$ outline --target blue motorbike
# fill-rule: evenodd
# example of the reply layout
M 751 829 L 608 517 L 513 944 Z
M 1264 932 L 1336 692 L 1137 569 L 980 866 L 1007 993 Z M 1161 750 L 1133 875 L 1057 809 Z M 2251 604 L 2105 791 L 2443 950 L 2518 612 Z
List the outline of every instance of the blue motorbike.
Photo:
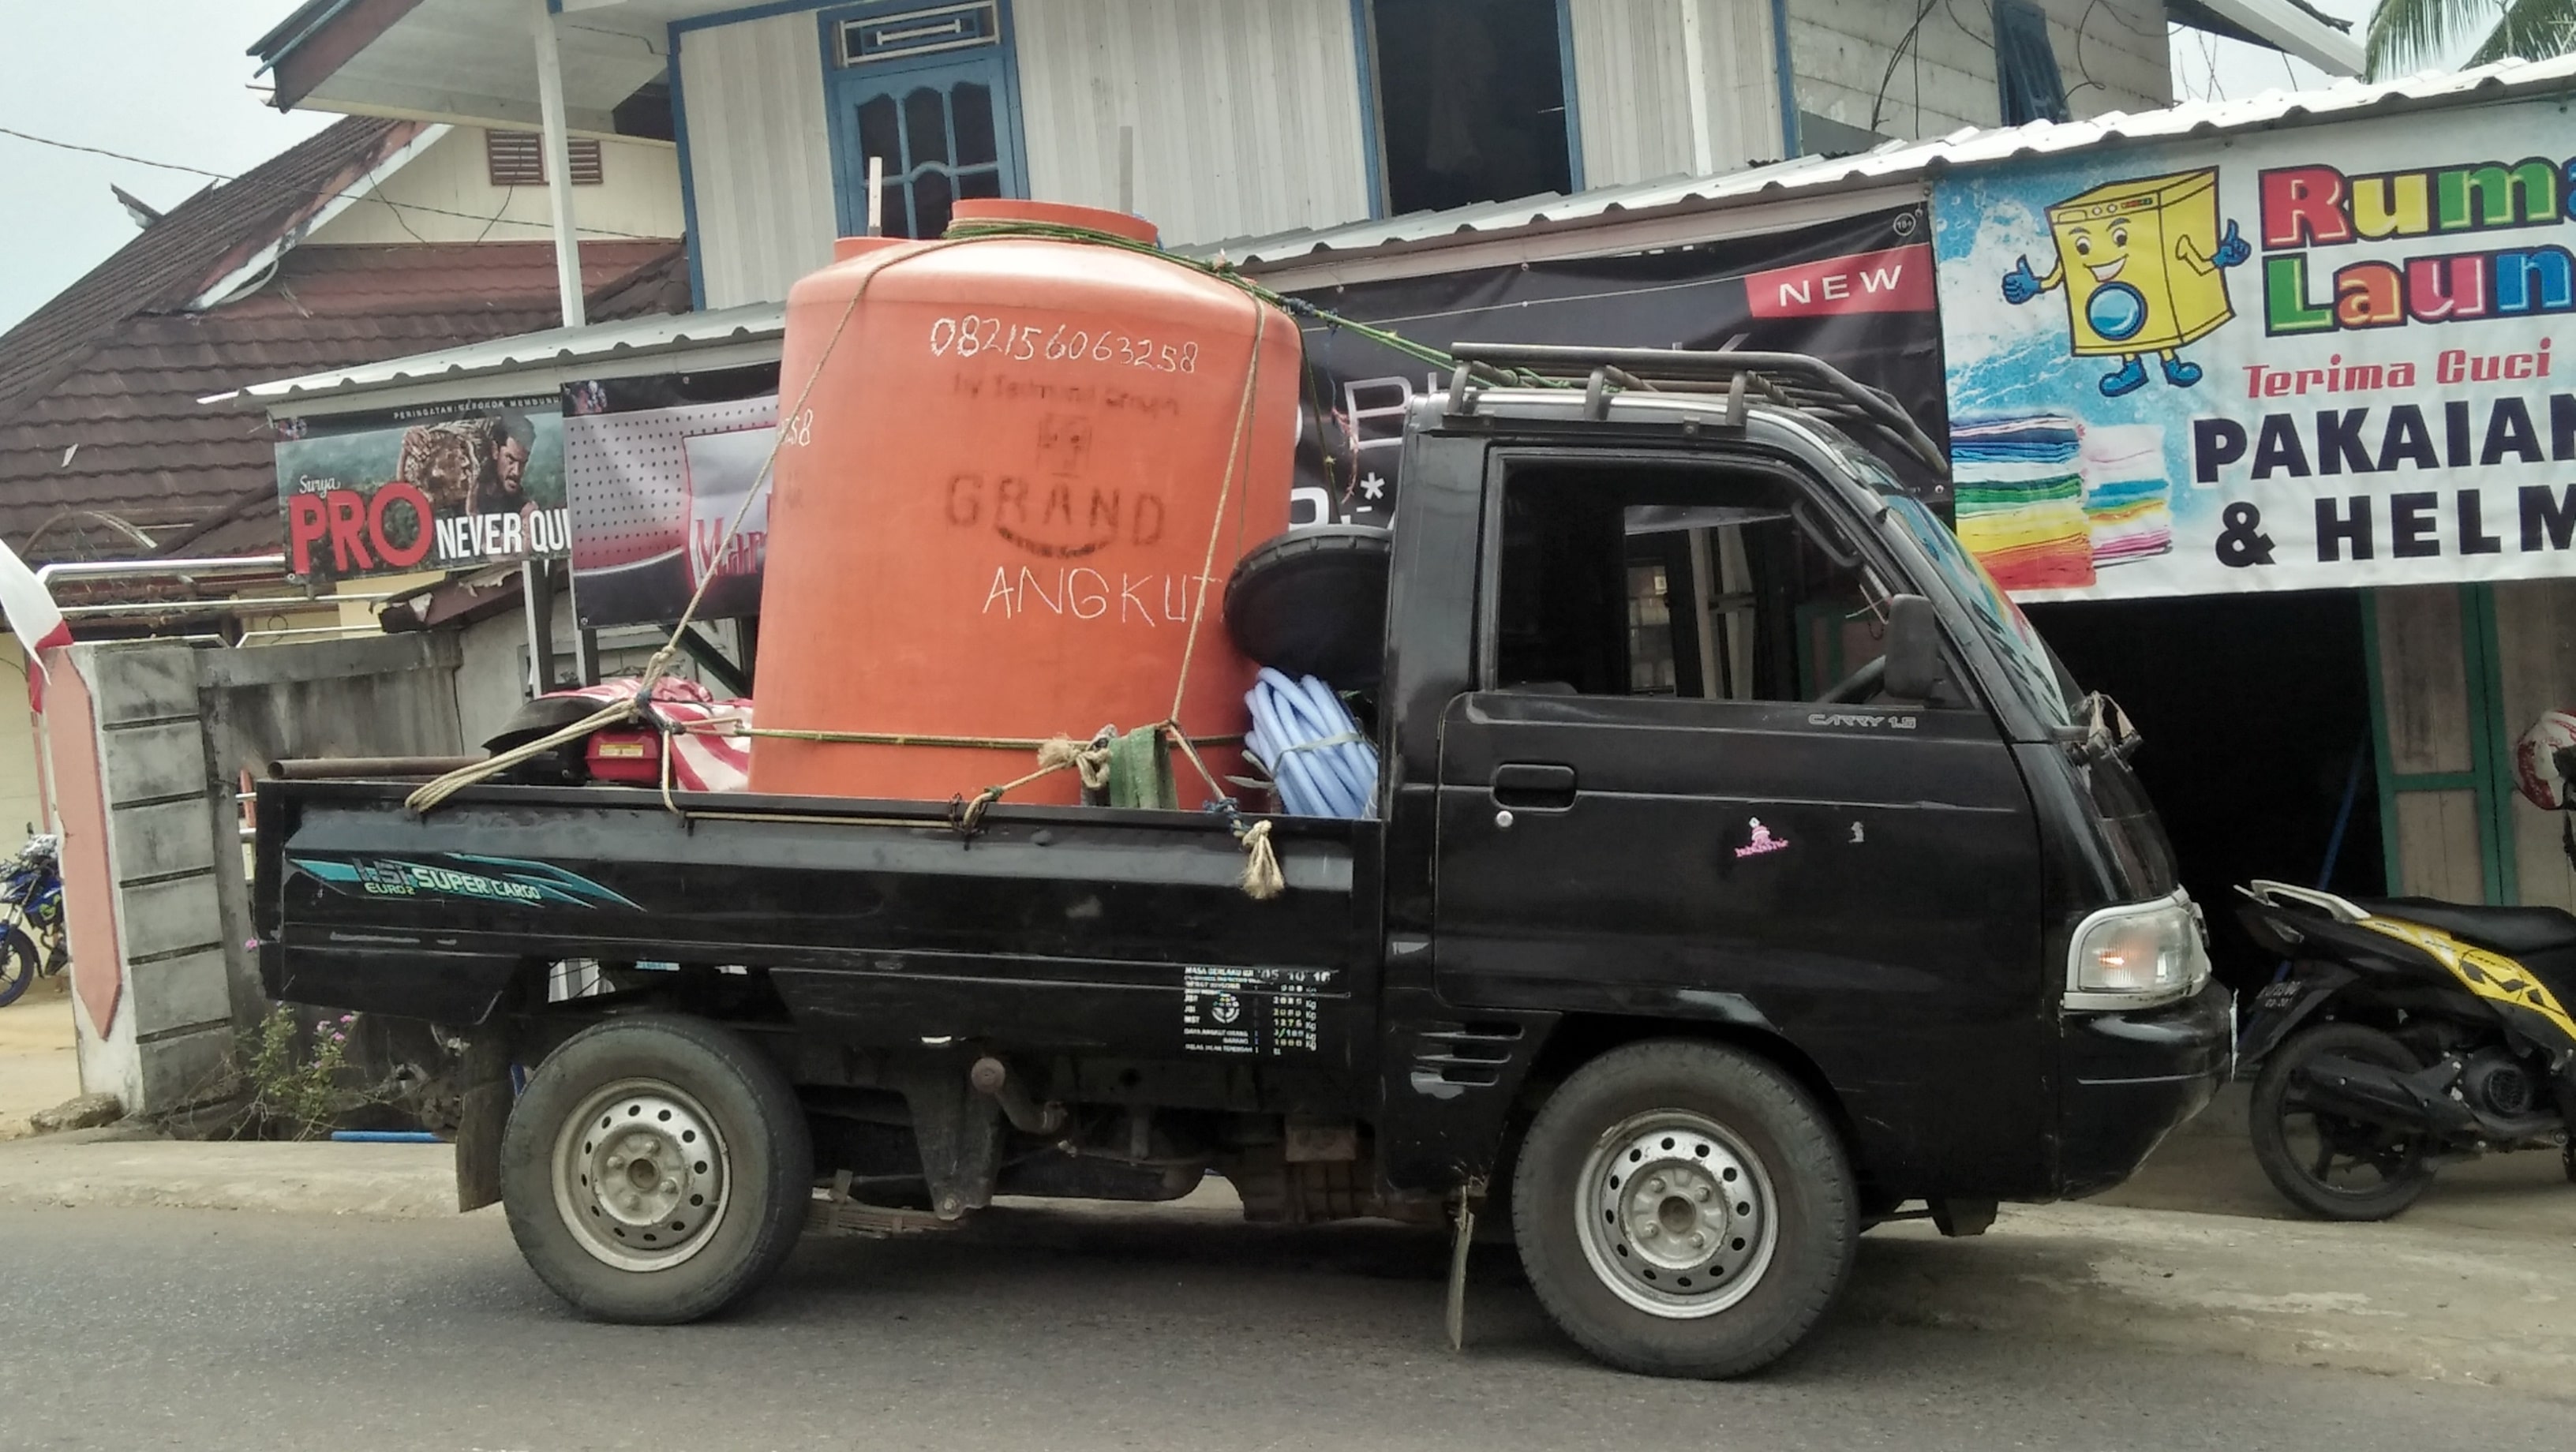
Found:
M 0 1008 L 16 1001 L 37 978 L 61 973 L 68 964 L 68 950 L 64 927 L 58 839 L 46 833 L 32 836 L 0 870 Z

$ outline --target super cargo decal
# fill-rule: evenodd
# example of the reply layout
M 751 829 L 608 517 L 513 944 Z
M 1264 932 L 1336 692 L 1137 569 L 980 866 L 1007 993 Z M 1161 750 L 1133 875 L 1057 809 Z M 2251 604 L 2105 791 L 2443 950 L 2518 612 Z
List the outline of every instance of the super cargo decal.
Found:
M 344 857 L 296 856 L 288 859 L 291 866 L 335 891 L 352 896 L 448 899 L 528 906 L 610 907 L 638 909 L 638 905 L 601 885 L 557 867 L 532 861 L 467 854 L 437 854 L 434 858 L 402 859 L 363 856 Z
M 1935 186 L 1934 222 L 1960 537 L 2006 588 L 2025 598 L 2105 598 L 2540 577 L 2576 569 L 2576 391 L 2561 356 L 2576 288 L 2576 144 L 2529 152 L 2569 133 L 2557 104 L 2274 132 L 2231 142 L 2124 151 L 1958 175 Z
M 561 402 L 545 395 L 276 422 L 274 455 L 291 574 L 300 578 L 341 579 L 563 556 L 568 551 Z

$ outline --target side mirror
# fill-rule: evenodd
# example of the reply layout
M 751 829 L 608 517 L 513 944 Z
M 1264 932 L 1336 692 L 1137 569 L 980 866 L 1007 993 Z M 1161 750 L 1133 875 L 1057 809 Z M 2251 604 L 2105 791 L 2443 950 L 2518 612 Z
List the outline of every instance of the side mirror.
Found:
M 1882 691 L 1893 699 L 1928 703 L 1939 694 L 1944 678 L 1942 659 L 1942 637 L 1933 602 L 1919 595 L 1899 594 L 1890 599 Z

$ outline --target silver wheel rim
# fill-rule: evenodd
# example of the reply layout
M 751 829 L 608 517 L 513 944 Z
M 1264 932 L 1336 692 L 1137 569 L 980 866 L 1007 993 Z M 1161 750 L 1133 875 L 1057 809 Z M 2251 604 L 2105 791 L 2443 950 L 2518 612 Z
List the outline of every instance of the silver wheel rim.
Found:
M 558 1133 L 553 1160 L 556 1205 L 576 1241 L 593 1257 L 622 1271 L 653 1272 L 681 1265 L 703 1249 L 723 1221 L 730 1198 L 729 1158 L 712 1116 L 691 1096 L 664 1081 L 638 1078 L 619 1081 L 592 1094 Z
M 1574 1208 L 1586 1258 L 1599 1280 L 1631 1307 L 1667 1319 L 1695 1319 L 1727 1310 L 1755 1289 L 1772 1258 L 1777 1240 L 1776 1202 L 1767 1170 L 1740 1138 L 1704 1115 L 1665 1109 L 1635 1116 L 1606 1131 L 1587 1159 L 1577 1185 Z

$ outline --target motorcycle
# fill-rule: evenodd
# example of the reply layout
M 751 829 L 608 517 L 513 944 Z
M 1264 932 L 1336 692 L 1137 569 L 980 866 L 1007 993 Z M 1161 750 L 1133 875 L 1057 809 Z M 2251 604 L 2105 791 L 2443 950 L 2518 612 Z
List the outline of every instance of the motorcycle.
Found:
M 68 949 L 64 926 L 58 838 L 48 834 L 32 835 L 0 870 L 0 1008 L 16 1001 L 37 978 L 59 974 L 68 964 Z
M 2354 900 L 2277 882 L 2244 885 L 2241 919 L 2257 943 L 2289 963 L 2287 973 L 2258 993 L 2240 1048 L 2240 1064 L 2259 1064 L 2250 1104 L 2252 1147 L 2267 1178 L 2293 1204 L 2326 1220 L 2371 1221 L 2396 1216 L 2422 1194 L 2442 1165 L 2491 1151 L 2557 1148 L 2572 1182 L 2576 1177 L 2576 1023 L 2576 916 L 2555 908 L 2471 906 L 2414 898 Z

